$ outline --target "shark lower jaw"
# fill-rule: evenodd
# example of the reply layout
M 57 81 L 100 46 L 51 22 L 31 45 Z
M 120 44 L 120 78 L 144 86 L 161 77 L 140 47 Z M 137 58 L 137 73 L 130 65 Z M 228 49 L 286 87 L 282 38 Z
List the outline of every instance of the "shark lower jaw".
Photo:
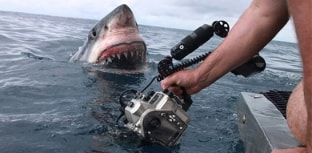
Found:
M 123 43 L 117 44 L 103 50 L 98 58 L 96 62 L 96 64 L 110 67 L 123 68 L 133 68 L 141 65 L 145 63 L 146 61 L 146 46 L 144 42 L 142 41 L 134 41 L 136 42 L 127 43 Z

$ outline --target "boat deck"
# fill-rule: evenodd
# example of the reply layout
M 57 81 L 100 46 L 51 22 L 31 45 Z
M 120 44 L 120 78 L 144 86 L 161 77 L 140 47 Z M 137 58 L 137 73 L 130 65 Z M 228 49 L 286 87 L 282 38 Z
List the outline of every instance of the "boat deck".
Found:
M 237 113 L 239 120 L 238 124 L 241 138 L 244 143 L 245 151 L 247 153 L 271 153 L 273 149 L 283 149 L 296 147 L 301 145 L 294 137 L 291 133 L 288 127 L 286 119 L 286 109 L 287 103 L 290 93 L 286 91 L 270 91 L 268 92 L 259 94 L 257 93 L 252 93 L 242 92 L 240 100 L 238 106 Z

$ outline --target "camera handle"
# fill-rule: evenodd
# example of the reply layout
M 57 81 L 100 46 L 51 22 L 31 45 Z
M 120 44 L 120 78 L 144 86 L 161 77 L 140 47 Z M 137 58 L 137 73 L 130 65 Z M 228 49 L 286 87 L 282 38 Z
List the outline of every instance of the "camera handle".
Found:
M 190 95 L 188 94 L 187 93 L 185 88 L 180 86 L 179 87 L 182 91 L 182 96 L 183 102 L 181 103 L 179 103 L 182 107 L 183 110 L 186 111 L 187 111 L 192 104 L 193 102 Z M 176 98 L 176 97 L 172 92 L 167 89 L 166 89 L 162 92 L 166 94 L 171 98 Z M 177 100 L 178 103 L 180 100 Z
M 204 54 L 203 54 L 194 58 L 187 60 L 175 65 L 172 64 L 172 58 L 169 56 L 166 57 L 166 58 L 159 62 L 158 67 L 159 75 L 156 77 L 158 82 L 159 81 L 163 80 L 166 77 L 185 68 L 195 64 L 198 63 L 206 58 L 211 52 L 209 52 Z M 187 93 L 184 87 L 180 86 L 180 87 L 182 90 L 182 94 L 183 104 L 181 104 L 183 109 L 183 110 L 187 111 L 192 104 L 193 102 L 190 95 L 188 94 Z M 170 95 L 174 94 L 169 92 L 168 91 L 167 89 L 163 92 L 169 95 L 171 97 Z
M 182 96 L 184 103 L 183 105 L 182 103 L 182 106 L 183 110 L 187 111 L 192 104 L 193 102 L 190 95 L 187 93 L 185 88 L 184 87 L 180 87 L 182 90 L 183 91 Z

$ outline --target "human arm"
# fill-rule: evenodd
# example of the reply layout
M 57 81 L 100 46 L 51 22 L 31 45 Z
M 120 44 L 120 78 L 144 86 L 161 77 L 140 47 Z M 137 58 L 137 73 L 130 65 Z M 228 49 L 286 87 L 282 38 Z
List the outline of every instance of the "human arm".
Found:
M 299 47 L 302 59 L 303 69 L 303 86 L 305 103 L 307 108 L 307 132 L 306 139 L 307 153 L 312 153 L 312 43 L 311 45 L 312 39 L 312 0 L 288 0 L 288 4 L 290 12 L 292 15 L 295 27 L 298 40 Z
M 175 85 L 184 87 L 189 94 L 197 93 L 202 89 L 208 86 L 227 73 L 245 62 L 262 49 L 276 34 L 287 22 L 289 18 L 287 8 L 287 3 L 283 0 L 254 0 L 250 6 L 240 18 L 228 35 L 217 49 L 205 59 L 201 65 L 193 69 L 180 71 L 169 76 L 162 81 L 162 88 L 166 89 Z

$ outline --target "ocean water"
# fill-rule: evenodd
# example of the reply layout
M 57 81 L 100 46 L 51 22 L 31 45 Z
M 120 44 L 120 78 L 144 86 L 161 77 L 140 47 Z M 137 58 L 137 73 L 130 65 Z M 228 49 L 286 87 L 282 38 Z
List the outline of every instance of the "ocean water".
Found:
M 139 153 L 156 153 L 163 152 L 186 153 L 240 153 L 244 152 L 244 147 L 238 132 L 236 110 L 239 94 L 244 91 L 253 92 L 263 92 L 274 89 L 279 90 L 291 90 L 301 78 L 301 63 L 297 45 L 293 43 L 271 41 L 260 54 L 266 59 L 267 65 L 266 70 L 249 78 L 245 78 L 229 73 L 212 85 L 191 97 L 194 102 L 188 112 L 191 118 L 190 124 L 179 145 L 171 148 L 166 148 L 156 145 L 140 146 L 140 142 L 137 137 L 126 131 L 115 126 L 115 121 L 119 114 L 118 98 L 123 91 L 130 88 L 141 89 L 157 74 L 157 63 L 165 56 L 170 54 L 170 48 L 191 32 L 182 30 L 140 25 L 140 31 L 147 44 L 148 55 L 148 63 L 146 69 L 139 73 L 126 74 L 96 71 L 85 67 L 80 63 L 69 63 L 68 59 L 83 43 L 89 31 L 96 21 L 92 20 L 66 18 L 6 12 L 0 12 L 0 152 L 7 153 L 93 153 L 124 153 L 128 152 Z M 190 58 L 214 49 L 223 40 L 216 36 L 187 57 Z M 148 90 L 161 91 L 160 85 L 157 81 Z

